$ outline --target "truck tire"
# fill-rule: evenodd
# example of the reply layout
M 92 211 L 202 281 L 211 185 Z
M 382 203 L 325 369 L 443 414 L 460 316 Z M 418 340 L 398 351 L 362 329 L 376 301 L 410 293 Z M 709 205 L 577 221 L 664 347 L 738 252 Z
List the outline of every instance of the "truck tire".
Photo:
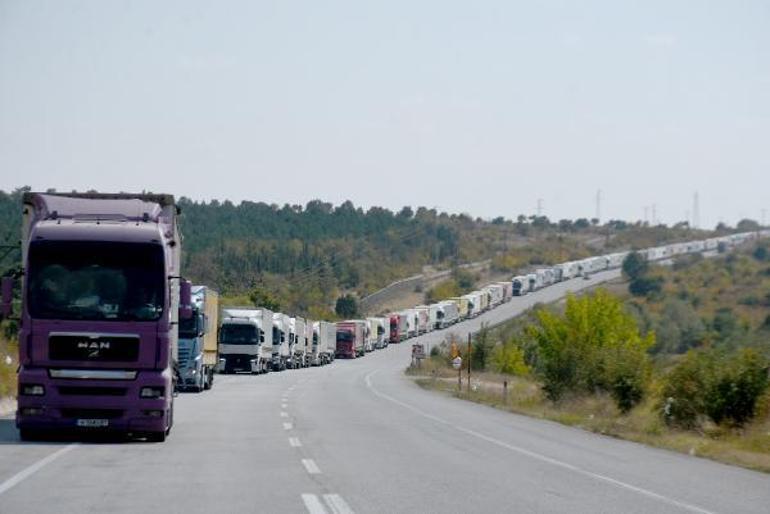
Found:
M 33 429 L 20 428 L 19 431 L 19 437 L 21 441 L 28 442 L 38 441 L 41 440 L 42 436 L 41 432 Z
M 162 431 L 160 432 L 150 432 L 146 434 L 146 441 L 154 443 L 161 443 L 166 441 L 167 431 Z

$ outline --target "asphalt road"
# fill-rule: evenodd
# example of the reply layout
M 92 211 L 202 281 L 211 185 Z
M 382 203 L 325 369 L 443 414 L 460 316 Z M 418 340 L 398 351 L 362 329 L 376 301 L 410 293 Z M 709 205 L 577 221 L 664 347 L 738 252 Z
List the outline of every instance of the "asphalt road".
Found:
M 518 416 L 420 389 L 402 375 L 412 348 L 408 342 L 352 361 L 338 361 L 330 366 L 258 376 L 220 376 L 211 392 L 181 395 L 177 400 L 176 425 L 167 443 L 20 443 L 11 419 L 0 419 L 0 513 L 7 513 L 226 512 L 351 513 L 432 513 L 507 512 L 614 513 L 669 512 L 770 513 L 770 476 L 697 458 L 604 437 L 545 421 Z M 552 301 L 571 289 L 582 288 L 618 274 L 609 271 L 589 281 L 576 280 L 515 300 L 479 318 L 422 338 L 424 342 L 435 343 L 452 331 L 462 338 L 482 322 L 500 322 L 538 301 Z

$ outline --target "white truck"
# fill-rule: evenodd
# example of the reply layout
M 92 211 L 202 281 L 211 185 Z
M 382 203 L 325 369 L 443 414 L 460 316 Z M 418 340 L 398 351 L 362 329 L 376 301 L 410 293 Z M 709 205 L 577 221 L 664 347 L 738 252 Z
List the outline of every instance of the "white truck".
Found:
M 417 314 L 415 309 L 408 309 L 401 312 L 401 315 L 405 317 L 407 321 L 407 338 L 411 338 L 418 335 L 417 322 Z
M 323 321 L 313 323 L 312 356 L 310 365 L 319 366 L 331 363 L 335 359 L 336 345 L 336 326 L 334 323 Z
M 273 319 L 274 330 L 272 352 L 272 369 L 275 371 L 281 371 L 287 369 L 291 360 L 290 345 L 291 319 L 288 315 L 281 313 L 274 313 Z
M 459 309 L 457 303 L 448 299 L 447 301 L 440 302 L 441 307 L 442 305 L 444 315 L 443 319 L 445 327 L 457 323 L 459 320 Z
M 266 309 L 242 308 L 225 308 L 222 312 L 222 322 L 219 333 L 219 368 L 222 373 L 233 373 L 239 371 L 244 371 L 252 373 L 265 373 L 269 371 L 272 360 L 273 337 L 273 313 Z
M 314 329 L 316 322 L 309 319 L 305 319 L 305 332 L 306 330 L 305 340 L 304 364 L 307 367 L 311 366 L 313 361 L 314 355 L 313 353 L 314 349 L 314 339 L 315 329 Z
M 493 308 L 499 305 L 503 302 L 503 296 L 504 292 L 502 287 L 496 284 L 491 284 L 482 288 L 482 292 L 484 292 L 488 295 L 490 308 Z
M 304 367 L 306 328 L 305 320 L 301 317 L 292 317 L 290 320 L 290 334 L 289 339 L 290 357 L 289 368 L 294 369 Z
M 512 294 L 515 296 L 523 296 L 530 292 L 530 284 L 527 276 L 520 275 L 513 277 L 512 282 Z
M 430 324 L 429 307 L 425 305 L 419 305 L 414 308 L 417 314 L 417 329 L 418 335 L 424 334 L 430 330 Z

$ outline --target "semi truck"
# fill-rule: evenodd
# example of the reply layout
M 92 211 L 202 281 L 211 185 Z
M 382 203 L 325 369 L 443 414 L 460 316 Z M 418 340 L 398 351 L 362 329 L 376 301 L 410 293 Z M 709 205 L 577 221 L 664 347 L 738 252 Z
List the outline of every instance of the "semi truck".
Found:
M 336 348 L 336 327 L 334 323 L 324 321 L 320 321 L 313 324 L 313 345 L 312 343 L 313 352 L 311 360 L 311 365 L 315 366 L 319 366 L 331 363 L 334 360 Z
M 173 426 L 174 394 L 177 364 L 178 318 L 191 316 L 191 285 L 180 276 L 181 241 L 176 220 L 179 212 L 172 195 L 158 194 L 38 193 L 28 192 L 23 195 L 21 240 L 22 272 L 17 278 L 7 277 L 3 282 L 3 312 L 7 315 L 14 280 L 21 278 L 22 296 L 16 424 L 23 440 L 34 439 L 50 431 L 79 430 L 120 432 L 158 442 L 164 441 Z
M 291 331 L 291 319 L 288 315 L 281 313 L 274 313 L 273 318 L 273 335 L 272 358 L 272 369 L 275 371 L 282 371 L 289 367 L 292 355 L 290 347 Z
M 292 370 L 304 367 L 305 362 L 306 328 L 305 319 L 299 316 L 290 318 L 290 332 L 289 339 L 290 357 L 289 366 Z
M 366 328 L 366 322 L 362 320 L 349 320 L 336 323 L 336 357 L 345 358 L 355 358 L 364 355 L 365 351 L 364 349 Z
M 525 276 L 515 276 L 512 280 L 512 292 L 513 296 L 523 296 L 527 294 L 530 290 L 530 284 L 528 278 Z
M 188 319 L 180 320 L 179 325 L 179 347 L 178 351 L 179 373 L 178 389 L 183 390 L 191 390 L 198 392 L 212 387 L 219 358 L 218 353 L 218 344 L 217 329 L 219 325 L 219 296 L 217 292 L 210 288 L 200 285 L 192 286 L 192 314 Z
M 401 315 L 397 313 L 393 313 L 388 316 L 390 326 L 389 337 L 389 343 L 392 344 L 400 343 L 403 338 L 401 329 L 402 323 Z M 403 324 L 406 325 L 406 320 L 403 320 Z
M 222 310 L 223 319 L 219 332 L 219 348 L 220 358 L 219 369 L 224 373 L 247 372 L 256 374 L 269 372 L 272 361 L 273 331 L 273 314 L 270 310 L 262 308 L 256 309 L 249 307 L 229 307 Z
M 305 340 L 304 361 L 304 365 L 307 367 L 311 366 L 313 361 L 314 355 L 314 333 L 315 335 L 314 327 L 316 322 L 309 319 L 305 319 Z

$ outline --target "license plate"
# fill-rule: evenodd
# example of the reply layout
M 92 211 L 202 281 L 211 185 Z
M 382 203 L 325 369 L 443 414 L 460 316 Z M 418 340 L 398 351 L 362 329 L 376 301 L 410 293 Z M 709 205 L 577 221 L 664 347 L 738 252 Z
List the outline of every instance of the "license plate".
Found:
M 107 427 L 109 424 L 109 420 L 105 419 L 77 419 L 76 423 L 78 427 L 87 427 L 91 428 L 94 427 Z

